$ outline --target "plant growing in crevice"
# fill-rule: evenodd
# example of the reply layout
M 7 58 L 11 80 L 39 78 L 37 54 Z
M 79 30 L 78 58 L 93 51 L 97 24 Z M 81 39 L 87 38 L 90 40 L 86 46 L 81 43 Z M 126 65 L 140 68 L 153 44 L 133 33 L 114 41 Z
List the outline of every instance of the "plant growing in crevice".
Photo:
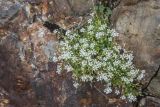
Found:
M 72 72 L 72 74 L 74 81 L 74 86 L 77 87 L 83 82 L 89 82 L 92 84 L 95 82 L 102 82 L 104 85 L 104 93 L 108 94 L 113 92 L 118 95 L 119 95 L 121 99 L 127 99 L 131 102 L 136 100 L 136 96 L 140 94 L 140 90 L 141 88 L 139 82 L 143 78 L 145 70 L 140 70 L 135 67 L 133 63 L 133 54 L 131 51 L 127 51 L 121 47 L 121 46 L 116 43 L 115 39 L 119 34 L 113 29 L 109 28 L 108 17 L 106 17 L 110 14 L 109 10 L 106 15 L 106 13 L 104 13 L 104 7 L 102 6 L 97 6 L 91 15 L 91 18 L 90 18 L 85 26 L 78 30 L 74 30 L 72 31 L 68 30 L 63 38 L 64 38 L 64 40 L 60 42 L 58 46 L 57 51 L 53 57 L 53 61 L 57 63 L 57 73 L 59 74 L 64 71 Z

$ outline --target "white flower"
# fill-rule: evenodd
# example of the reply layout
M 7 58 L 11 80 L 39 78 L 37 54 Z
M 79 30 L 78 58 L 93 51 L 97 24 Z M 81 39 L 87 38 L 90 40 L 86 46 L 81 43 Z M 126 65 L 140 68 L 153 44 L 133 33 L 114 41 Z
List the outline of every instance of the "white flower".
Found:
M 53 56 L 52 59 L 53 62 L 57 62 L 58 60 L 59 59 L 55 56 Z
M 108 69 L 108 71 L 113 71 L 114 70 L 113 66 L 109 64 Z M 110 75 L 110 77 L 111 77 L 111 76 Z
M 112 88 L 110 87 L 108 87 L 104 89 L 104 91 L 107 95 L 108 94 L 112 92 Z
M 86 29 L 82 28 L 81 27 L 80 32 L 85 32 L 85 30 Z
M 139 81 L 143 79 L 144 78 L 145 70 L 142 70 L 141 73 L 137 78 L 138 81 L 139 79 Z
M 83 68 L 84 67 L 87 65 L 87 61 L 83 60 L 81 63 Z
M 80 56 L 84 57 L 88 55 L 87 54 L 86 50 L 82 49 L 80 49 Z
M 56 29 L 52 32 L 56 34 L 58 33 L 58 30 Z
M 95 14 L 95 13 L 94 12 L 90 14 L 93 18 Z
M 87 32 L 91 35 L 93 35 L 95 33 L 92 31 Z
M 38 37 L 42 37 L 41 38 L 45 36 L 45 29 L 44 28 L 40 28 L 37 32 L 38 33 Z
M 81 75 L 81 80 L 84 82 L 92 81 L 93 79 L 93 77 L 89 75 L 83 75 L 82 77 Z
M 81 43 L 87 43 L 88 42 L 86 38 L 83 38 L 78 41 Z
M 128 67 L 132 65 L 134 63 L 130 60 L 129 59 L 126 63 L 126 67 L 127 65 Z
M 101 37 L 105 35 L 105 33 L 103 32 L 97 32 L 96 34 L 96 38 L 100 39 Z
M 78 49 L 79 45 L 80 44 L 76 44 L 72 47 L 74 47 L 74 49 Z
M 59 45 L 63 46 L 63 45 L 67 44 L 63 41 L 60 41 Z
M 96 71 L 102 66 L 102 63 L 98 61 L 96 61 L 95 63 L 94 61 L 94 66 L 92 66 L 92 68 L 95 72 Z
M 124 64 L 121 65 L 122 70 L 124 70 L 128 67 Z
M 72 71 L 73 69 L 71 65 L 65 65 L 65 68 L 67 71 L 68 72 Z
M 108 77 L 111 78 L 113 77 L 113 73 L 112 72 L 108 72 Z
M 88 19 L 88 23 L 91 24 L 92 23 L 92 19 Z
M 103 57 L 103 61 L 106 61 L 110 58 L 107 57 Z
M 114 30 L 116 29 L 112 29 L 111 31 L 112 37 L 116 37 L 120 35 Z
M 88 31 L 89 31 L 93 30 L 94 26 L 93 25 L 89 25 L 88 27 Z
M 133 95 L 130 93 L 130 95 L 129 93 L 127 97 L 129 101 L 129 102 L 133 102 L 137 100 L 137 98 Z
M 102 81 L 103 80 L 107 82 L 111 79 L 108 78 L 108 74 L 106 73 L 102 73 L 98 75 L 97 80 L 98 81 Z
M 107 39 L 111 42 L 112 41 L 112 37 L 110 37 Z
M 79 84 L 80 83 L 74 82 L 73 86 L 76 88 L 78 88 Z
M 139 70 L 135 70 L 131 69 L 131 71 L 127 73 L 129 77 L 130 76 L 133 78 L 135 78 L 139 72 Z
M 115 94 L 118 95 L 120 94 L 120 91 L 119 90 L 115 90 Z
M 127 99 L 126 98 L 126 96 L 122 95 L 120 98 L 123 100 Z
M 25 60 L 25 56 L 21 54 L 19 56 L 22 62 L 23 61 Z
M 95 47 L 95 43 L 91 43 L 90 46 L 92 49 Z
M 82 48 L 86 48 L 90 46 L 89 45 L 88 43 L 84 43 L 82 46 L 84 47 Z
M 69 36 L 68 34 L 68 38 L 71 40 L 73 40 L 74 39 L 76 35 L 74 35 L 70 34 Z
M 59 75 L 62 71 L 62 67 L 59 65 L 57 65 L 57 71 L 56 71 Z
M 32 68 L 36 68 L 36 67 L 32 62 L 31 66 Z
M 133 54 L 126 54 L 125 56 L 131 63 L 134 57 Z
M 77 63 L 78 59 L 76 56 L 72 56 L 72 59 L 71 59 L 73 63 Z
M 105 24 L 104 24 L 100 26 L 99 30 L 105 30 L 105 29 L 107 25 Z
M 120 64 L 120 62 L 121 61 L 117 60 L 113 62 L 113 65 L 116 66 Z
M 129 79 L 126 77 L 122 77 L 121 80 L 123 81 L 127 84 L 128 84 L 134 80 Z
M 72 53 L 68 51 L 65 52 L 64 51 L 60 57 L 63 59 L 70 59 L 72 57 Z
M 67 34 L 67 36 L 71 34 L 71 31 L 69 30 L 67 30 L 65 34 L 66 36 Z

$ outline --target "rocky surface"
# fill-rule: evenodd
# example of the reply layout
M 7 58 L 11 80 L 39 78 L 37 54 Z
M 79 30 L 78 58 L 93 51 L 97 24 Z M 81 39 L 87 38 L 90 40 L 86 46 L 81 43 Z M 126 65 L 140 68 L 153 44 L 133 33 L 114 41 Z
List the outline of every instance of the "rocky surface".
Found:
M 92 0 L 22 0 L 25 2 L 18 2 L 19 0 L 0 0 L 0 106 L 3 107 L 117 107 L 134 107 L 134 105 L 123 101 L 117 98 L 113 95 L 105 96 L 100 91 L 99 84 L 96 84 L 97 89 L 85 83 L 80 89 L 75 89 L 72 84 L 73 82 L 70 73 L 64 73 L 60 75 L 55 73 L 56 68 L 56 64 L 50 61 L 55 51 L 57 41 L 57 35 L 53 33 L 54 27 L 45 27 L 44 25 L 45 21 L 57 24 L 64 29 L 66 29 L 78 26 L 88 13 L 93 5 Z M 147 74 L 146 79 L 142 82 L 148 95 L 140 99 L 137 107 L 159 107 L 160 104 L 159 99 L 160 95 L 159 88 L 160 74 L 157 67 L 160 65 L 160 43 L 159 38 L 160 32 L 160 4 L 159 0 L 137 1 L 139 0 L 122 0 L 117 8 L 114 9 L 112 21 L 114 26 L 121 35 L 119 41 L 122 45 L 129 49 L 134 51 L 136 66 L 142 69 L 145 69 Z
M 0 89 L 0 106 L 3 107 L 92 107 L 112 107 L 117 105 L 121 107 L 128 106 L 132 107 L 132 105 L 128 103 L 121 100 L 115 98 L 111 95 L 106 97 L 95 88 L 85 84 L 78 90 L 73 87 L 72 81 L 71 74 L 65 73 L 59 75 L 55 73 L 56 68 L 56 64 L 50 61 L 55 51 L 57 41 L 58 42 L 56 34 L 52 33 L 55 27 L 51 26 L 43 26 L 46 20 L 51 23 L 56 22 L 60 27 L 65 28 L 70 28 L 76 26 L 76 24 L 81 22 L 82 18 L 77 16 L 85 14 L 90 10 L 90 6 L 92 5 L 92 1 L 84 1 L 58 0 L 25 0 L 25 3 L 23 2 L 6 1 L 8 2 L 1 1 L 0 20 L 1 24 L 0 29 Z M 64 5 L 59 5 L 61 1 Z
M 95 2 L 95 0 L 63 0 L 25 0 L 28 5 L 25 5 L 25 7 L 28 11 L 27 12 L 28 17 L 35 20 L 32 21 L 40 20 L 43 21 L 49 21 L 53 23 L 57 23 L 55 22 L 59 21 L 63 19 L 67 19 L 63 21 L 71 21 L 70 19 L 68 20 L 68 16 L 76 16 L 74 17 L 81 15 L 87 15 L 89 11 L 90 11 L 93 6 L 93 2 Z M 64 22 L 60 23 L 62 24 L 66 22 Z M 30 10 L 32 11 L 29 11 Z
M 149 0 L 145 1 L 135 0 L 122 0 L 118 7 L 115 8 L 113 12 L 112 19 L 113 24 L 116 29 L 120 34 L 119 40 L 118 40 L 121 44 L 123 46 L 134 52 L 135 59 L 134 59 L 136 66 L 142 69 L 146 69 L 146 76 L 144 80 L 141 82 L 145 85 L 143 91 L 147 91 L 147 94 L 160 98 L 160 92 L 159 88 L 160 84 L 160 80 L 159 76 L 160 72 L 159 68 L 160 64 L 160 28 L 160 6 L 160 1 L 158 0 Z M 155 107 L 159 107 L 160 103 L 159 102 L 158 106 L 152 106 Z M 149 107 L 152 105 L 148 106 Z

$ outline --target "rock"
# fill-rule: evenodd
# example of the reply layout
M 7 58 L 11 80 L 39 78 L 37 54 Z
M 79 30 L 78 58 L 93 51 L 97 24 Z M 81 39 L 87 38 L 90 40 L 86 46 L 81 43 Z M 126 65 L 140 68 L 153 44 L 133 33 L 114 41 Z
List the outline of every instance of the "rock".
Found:
M 146 98 L 141 99 L 140 103 L 139 103 L 138 107 L 160 107 L 160 99 L 156 98 L 157 97 L 146 96 Z
M 160 98 L 160 88 L 159 90 L 160 84 L 160 66 L 158 70 L 157 69 L 157 74 L 151 81 L 148 87 L 148 89 L 151 95 L 155 96 Z
M 138 3 L 140 0 L 122 0 L 121 3 L 123 3 L 124 6 L 134 5 Z
M 0 63 L 0 73 L 1 71 L 0 85 L 4 90 L 7 94 L 6 98 L 5 98 L 5 102 L 8 101 L 7 106 L 16 107 L 18 107 L 23 106 L 28 107 L 32 105 L 35 105 L 34 101 L 35 97 L 32 95 L 33 96 L 28 96 L 32 94 L 30 86 L 28 76 L 25 74 L 31 70 L 25 65 L 21 65 L 21 63 L 18 56 L 18 49 L 16 48 L 17 42 L 16 35 L 14 38 L 13 35 L 8 35 L 2 41 L 1 39 L 0 50 L 0 61 L 3 63 Z M 0 100 L 3 100 L 4 98 L 0 98 Z M 2 91 L 0 90 L 0 92 L 4 92 Z M 14 32 L 10 33 L 12 34 Z M 29 101 L 30 100 L 32 101 Z
M 9 0 L 5 2 L 4 1 L 0 2 L 0 9 L 1 7 L 0 14 L 0 34 L 1 32 L 0 38 L 5 36 L 6 34 L 4 33 L 11 32 L 16 33 L 23 30 L 27 25 L 28 23 L 26 15 L 24 9 L 22 7 L 24 6 L 18 2 L 15 2 L 11 0 L 10 2 Z
M 118 7 L 114 9 L 112 17 L 112 21 L 115 28 L 120 34 L 119 41 L 123 47 L 127 48 L 128 50 L 132 50 L 134 53 L 135 59 L 134 57 L 134 62 L 137 68 L 146 70 L 146 75 L 144 81 L 143 79 L 143 84 L 147 85 L 147 84 L 150 80 L 157 70 L 160 64 L 160 56 L 159 52 L 160 48 L 159 31 L 160 21 L 160 8 L 157 7 L 160 5 L 160 1 L 158 0 L 137 1 L 138 0 L 123 0 Z M 126 5 L 127 2 L 130 2 L 129 5 Z M 158 85 L 156 86 L 155 84 L 156 89 L 158 89 Z M 154 91 L 156 90 L 152 90 L 151 93 Z
M 14 2 L 13 0 L 9 0 L 5 1 L 4 0 L 0 0 L 0 10 L 8 10 L 10 6 L 11 6 L 15 3 Z
M 1 107 L 8 106 L 9 106 L 10 100 L 8 98 L 8 92 L 4 89 L 1 87 L 0 88 L 0 105 Z
M 42 3 L 43 0 L 24 0 L 24 2 L 26 2 L 30 3 L 34 5 L 38 5 L 38 4 Z
M 22 40 L 19 45 L 19 49 L 25 52 L 20 52 L 19 55 L 23 57 L 21 58 L 25 58 L 21 60 L 26 60 L 30 62 L 30 64 L 33 64 L 37 69 L 41 71 L 49 69 L 48 68 L 48 63 L 54 55 L 55 49 L 53 48 L 57 46 L 56 45 L 57 40 L 55 35 L 51 33 L 48 29 L 43 26 L 43 24 L 38 22 L 38 23 L 31 24 L 25 31 L 19 34 L 20 35 L 20 39 Z
M 11 8 L 10 6 L 8 10 L 1 10 L 0 15 L 0 27 L 5 26 L 3 25 L 9 22 L 9 21 L 15 18 L 15 16 L 19 11 L 21 6 L 18 4 L 14 4 L 16 5 L 12 5 Z
M 63 72 L 61 76 L 56 73 L 56 63 L 51 62 L 54 55 L 57 41 L 57 35 L 53 33 L 48 28 L 44 26 L 44 21 L 66 24 L 64 29 L 71 28 L 81 21 L 80 15 L 86 15 L 92 7 L 92 0 L 29 0 L 25 0 L 25 4 L 22 5 L 17 2 L 13 4 L 13 0 L 9 0 L 5 3 L 4 0 L 0 0 L 0 107 L 5 105 L 11 107 L 84 107 L 88 106 L 97 107 L 113 107 L 117 106 L 122 107 L 133 107 L 133 104 L 121 100 L 112 95 L 105 96 L 96 89 L 87 84 L 82 85 L 78 90 L 73 87 L 73 81 L 70 73 Z M 130 50 L 134 50 L 135 59 L 135 63 L 138 68 L 146 70 L 147 74 L 144 84 L 148 82 L 157 69 L 160 61 L 160 46 L 159 37 L 160 31 L 159 14 L 159 1 L 157 0 L 151 1 L 123 0 L 119 6 L 113 11 L 113 19 L 115 27 L 121 33 L 120 40 L 121 44 L 126 44 L 125 46 Z M 151 83 L 148 89 L 152 93 L 159 95 L 159 88 L 158 90 L 159 82 L 159 75 Z M 153 101 L 147 99 L 152 103 Z M 153 84 L 158 84 L 157 86 Z
M 30 0 L 27 2 L 31 4 L 26 5 L 26 8 L 29 14 L 28 16 L 33 18 L 34 16 L 35 20 L 51 21 L 50 22 L 54 23 L 60 20 L 65 19 L 65 17 L 70 16 L 72 16 L 76 17 L 81 15 L 85 15 L 86 13 L 90 11 L 93 6 L 93 2 L 92 1 L 96 2 L 94 1 L 96 0 L 80 0 L 82 1 L 76 0 L 34 0 L 32 1 Z M 32 3 L 33 2 L 35 3 Z M 29 10 L 31 11 L 28 11 Z

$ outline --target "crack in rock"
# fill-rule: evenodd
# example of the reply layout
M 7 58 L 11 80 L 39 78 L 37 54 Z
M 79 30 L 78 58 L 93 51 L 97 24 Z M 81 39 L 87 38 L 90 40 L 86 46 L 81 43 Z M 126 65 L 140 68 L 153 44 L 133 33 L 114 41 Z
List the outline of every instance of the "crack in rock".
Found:
M 144 98 L 150 97 L 154 98 L 156 97 L 148 94 L 150 93 L 146 92 L 148 87 L 153 79 L 157 76 L 159 71 L 160 71 L 160 64 L 159 66 L 155 73 L 151 78 L 146 86 L 146 88 L 145 86 L 142 90 L 142 96 L 138 96 L 137 98 L 137 102 L 135 103 L 135 107 L 139 107 L 139 105 L 140 101 Z
M 146 86 L 146 88 L 145 86 L 142 90 L 142 92 L 146 90 L 150 84 L 153 79 L 157 76 L 159 71 L 160 71 L 160 64 L 159 66 L 155 73 L 151 78 Z

